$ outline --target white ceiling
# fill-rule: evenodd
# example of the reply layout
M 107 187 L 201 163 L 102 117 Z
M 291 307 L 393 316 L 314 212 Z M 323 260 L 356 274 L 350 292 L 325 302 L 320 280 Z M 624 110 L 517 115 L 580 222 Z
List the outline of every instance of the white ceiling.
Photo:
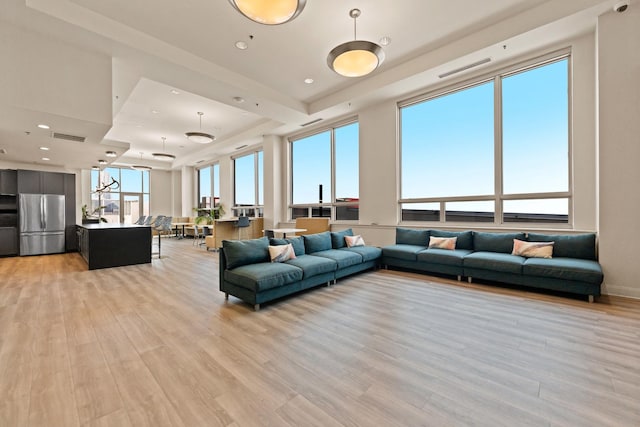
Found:
M 302 129 L 300 125 L 318 118 L 326 120 L 348 114 L 380 100 L 401 97 L 439 82 L 438 74 L 489 56 L 494 64 L 594 29 L 596 17 L 610 8 L 614 1 L 588 0 L 380 0 L 373 2 L 350 0 L 309 0 L 303 13 L 292 22 L 278 26 L 262 26 L 243 17 L 224 0 L 2 0 L 0 20 L 54 39 L 112 57 L 112 99 L 98 99 L 94 101 L 112 104 L 113 126 L 105 129 L 77 118 L 52 117 L 47 111 L 31 112 L 0 102 L 0 147 L 10 151 L 1 160 L 41 163 L 38 147 L 50 143 L 50 132 L 33 131 L 33 121 L 45 118 L 59 128 L 62 121 L 69 133 L 91 136 L 92 144 L 57 144 L 49 162 L 69 168 L 89 168 L 106 149 L 117 151 L 116 164 L 147 164 L 159 168 L 173 168 L 213 160 L 243 145 L 259 144 L 264 134 L 286 134 Z M 353 22 L 348 13 L 354 6 L 363 10 L 358 22 L 358 38 L 377 42 L 385 35 L 393 40 L 385 49 L 386 59 L 380 68 L 366 78 L 350 79 L 336 75 L 325 64 L 329 50 L 353 37 Z M 200 146 L 185 139 L 184 132 L 199 130 L 197 111 L 204 112 L 202 130 L 217 136 L 214 143 Z M 152 161 L 150 153 L 162 150 L 162 136 L 167 138 L 166 151 L 178 157 L 173 163 Z M 234 45 L 237 40 L 247 41 L 249 48 L 241 52 Z M 314 79 L 314 84 L 304 84 L 305 77 Z M 243 97 L 244 103 L 234 102 L 233 97 Z

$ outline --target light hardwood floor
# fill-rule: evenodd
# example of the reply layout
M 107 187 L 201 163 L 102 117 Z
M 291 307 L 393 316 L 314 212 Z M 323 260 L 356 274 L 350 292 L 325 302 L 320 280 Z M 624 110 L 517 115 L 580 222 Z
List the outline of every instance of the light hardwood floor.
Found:
M 257 312 L 233 297 L 227 304 L 218 289 L 218 254 L 192 247 L 190 240 L 163 239 L 163 259 L 154 259 L 152 264 L 88 272 L 79 254 L 0 259 L 0 426 L 467 426 L 640 426 L 640 301 L 611 298 L 592 303 L 392 271 L 368 272 L 268 305 Z

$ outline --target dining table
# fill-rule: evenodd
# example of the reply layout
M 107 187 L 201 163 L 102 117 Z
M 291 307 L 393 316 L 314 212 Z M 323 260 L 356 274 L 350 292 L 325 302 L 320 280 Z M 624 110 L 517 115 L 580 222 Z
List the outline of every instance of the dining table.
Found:
M 271 231 L 275 234 L 282 234 L 282 238 L 286 238 L 287 234 L 298 233 L 307 231 L 307 229 L 301 228 L 273 228 L 271 229 L 266 229 L 263 231 Z

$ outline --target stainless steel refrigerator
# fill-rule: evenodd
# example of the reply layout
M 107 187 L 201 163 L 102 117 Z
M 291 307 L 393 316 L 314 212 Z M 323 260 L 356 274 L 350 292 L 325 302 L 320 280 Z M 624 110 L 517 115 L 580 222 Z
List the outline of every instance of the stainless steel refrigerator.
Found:
M 19 194 L 19 201 L 20 252 L 20 255 L 33 255 L 65 252 L 65 196 L 61 195 Z

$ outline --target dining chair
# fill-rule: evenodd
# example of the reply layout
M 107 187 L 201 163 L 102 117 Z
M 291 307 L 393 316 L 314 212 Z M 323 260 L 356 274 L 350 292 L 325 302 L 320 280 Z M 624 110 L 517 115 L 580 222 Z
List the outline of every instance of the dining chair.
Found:
M 134 224 L 138 225 L 142 225 L 144 224 L 147 217 L 143 215 L 138 218 L 138 219 Z
M 238 232 L 238 240 L 241 240 L 240 235 L 241 237 L 241 228 L 245 228 L 250 226 L 250 222 L 249 217 L 245 216 L 240 216 L 237 221 L 236 221 L 234 226 L 237 228 Z
M 151 225 L 153 218 L 153 216 L 149 215 L 151 216 L 146 217 L 145 221 L 144 221 L 143 225 Z
M 264 232 L 265 237 L 269 238 L 270 239 L 275 238 L 275 234 L 273 230 L 271 230 L 265 229 Z
M 199 227 L 198 225 L 194 225 L 194 237 L 192 245 L 194 245 L 198 244 L 198 246 L 203 244 L 205 236 L 205 232 L 203 227 Z

